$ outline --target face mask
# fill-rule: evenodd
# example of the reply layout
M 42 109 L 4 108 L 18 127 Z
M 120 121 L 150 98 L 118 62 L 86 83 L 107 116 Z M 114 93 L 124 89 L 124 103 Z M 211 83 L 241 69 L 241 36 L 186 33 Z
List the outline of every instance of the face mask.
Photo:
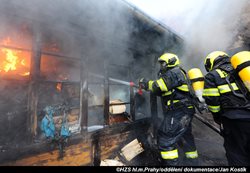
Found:
M 160 61 L 160 71 L 161 73 L 165 73 L 167 70 L 167 63 L 162 61 L 161 63 Z
M 166 64 L 167 66 L 166 62 L 160 62 L 160 69 L 162 70 L 166 69 Z

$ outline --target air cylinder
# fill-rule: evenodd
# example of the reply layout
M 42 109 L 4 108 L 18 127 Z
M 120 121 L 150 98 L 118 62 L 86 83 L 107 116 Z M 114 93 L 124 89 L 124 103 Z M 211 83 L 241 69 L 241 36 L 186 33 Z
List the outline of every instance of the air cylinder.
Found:
M 250 52 L 248 51 L 242 51 L 237 53 L 231 57 L 231 63 L 233 67 L 237 72 L 239 76 L 250 93 Z
M 200 102 L 204 102 L 204 100 L 202 96 L 203 91 L 204 87 L 204 77 L 200 69 L 198 68 L 193 68 L 188 71 L 188 76 L 192 84 L 192 86 L 194 90 L 196 95 L 200 101 Z

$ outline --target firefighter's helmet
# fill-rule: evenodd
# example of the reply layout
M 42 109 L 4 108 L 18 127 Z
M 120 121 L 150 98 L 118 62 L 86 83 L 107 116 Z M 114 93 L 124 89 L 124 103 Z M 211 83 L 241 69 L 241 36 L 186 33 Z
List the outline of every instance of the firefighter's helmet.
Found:
M 225 58 L 229 58 L 228 54 L 224 53 L 226 52 L 220 51 L 213 51 L 215 52 L 211 52 L 210 55 L 209 53 L 205 59 L 204 64 L 206 71 L 208 72 L 212 70 L 213 70 L 213 69 L 218 62 Z
M 171 68 L 176 66 L 180 64 L 180 62 L 178 56 L 174 54 L 170 53 L 165 53 L 159 57 L 158 60 L 159 63 L 163 64 L 163 66 L 165 66 L 167 68 Z

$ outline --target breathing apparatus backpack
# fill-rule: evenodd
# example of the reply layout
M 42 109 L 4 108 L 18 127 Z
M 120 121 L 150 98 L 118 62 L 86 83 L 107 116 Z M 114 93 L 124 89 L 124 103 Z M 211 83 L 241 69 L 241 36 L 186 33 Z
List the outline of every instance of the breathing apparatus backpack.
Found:
M 200 69 L 198 68 L 193 68 L 188 71 L 188 77 L 192 86 L 192 90 L 193 89 L 195 94 L 201 103 L 204 103 L 205 101 L 203 97 L 202 97 L 204 86 L 204 77 Z
M 186 74 L 185 70 L 181 70 L 184 72 L 186 78 L 187 84 L 191 97 L 192 102 L 195 107 L 199 112 L 199 113 L 203 113 L 201 112 L 206 109 L 206 105 L 205 105 L 203 97 L 202 99 L 202 94 L 204 86 L 204 78 L 202 73 L 199 68 L 194 68 L 190 70 Z
M 242 51 L 234 55 L 229 59 L 225 59 L 219 63 L 215 65 L 218 67 L 217 68 L 227 73 L 227 75 L 225 79 L 230 89 L 235 96 L 239 98 L 244 100 L 245 104 L 243 107 L 249 109 L 250 109 L 249 100 L 250 102 L 250 52 L 246 51 Z M 238 87 L 240 91 L 240 93 L 235 91 L 230 81 L 234 81 Z
M 163 77 L 164 77 L 164 80 L 167 81 L 167 88 L 170 90 L 174 88 L 183 84 L 185 84 L 189 87 L 188 88 L 190 95 L 190 99 L 191 100 L 187 99 L 192 102 L 192 103 L 200 113 L 205 109 L 205 104 L 202 103 L 196 94 L 193 87 L 192 86 L 190 78 L 182 67 L 179 66 L 167 71 L 167 73 L 162 73 L 164 74 L 158 73 L 158 76 Z M 198 76 L 197 81 L 199 83 L 200 83 L 199 80 L 202 79 L 203 76 L 202 73 L 200 73 L 202 76 Z M 203 89 L 204 85 L 204 81 L 203 84 L 201 87 L 199 85 L 199 89 Z M 171 101 L 172 103 L 172 98 Z M 196 71 L 197 73 L 197 70 Z M 202 100 L 202 97 L 201 98 Z
M 234 78 L 239 88 L 243 94 L 243 97 L 241 96 L 245 101 L 245 102 L 249 102 L 250 98 L 250 52 L 248 51 L 243 51 L 238 53 L 237 53 L 231 57 L 230 61 L 232 66 L 234 70 L 232 71 L 230 75 L 227 79 L 228 80 L 227 82 L 229 83 L 229 78 L 232 77 Z M 232 86 L 229 85 L 232 91 L 233 91 Z
M 242 107 L 240 108 L 250 109 L 250 93 L 248 88 L 250 88 L 250 52 L 246 51 L 242 51 L 234 55 L 230 58 L 225 58 L 223 59 L 218 63 L 214 66 L 214 69 L 219 69 L 227 73 L 225 79 L 229 87 L 233 94 L 241 100 L 243 99 L 245 103 L 239 107 Z M 239 89 L 240 92 L 236 92 L 234 88 L 230 82 L 234 81 Z

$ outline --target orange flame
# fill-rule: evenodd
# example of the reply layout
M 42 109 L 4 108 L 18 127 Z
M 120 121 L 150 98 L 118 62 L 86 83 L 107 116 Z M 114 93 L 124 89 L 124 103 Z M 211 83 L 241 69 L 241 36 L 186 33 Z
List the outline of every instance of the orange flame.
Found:
M 2 48 L 1 51 L 2 52 L 0 58 L 0 73 L 4 73 L 6 74 L 11 71 L 16 73 L 22 76 L 26 76 L 30 74 L 29 69 L 30 66 L 29 61 L 27 58 L 27 57 L 20 58 L 20 56 L 25 55 L 21 52 L 23 51 L 15 51 L 11 49 L 6 48 Z
M 2 50 L 2 53 L 3 51 L 6 55 L 6 59 L 2 62 L 3 66 L 1 70 L 0 68 L 0 71 L 5 70 L 3 71 L 8 72 L 10 70 L 16 70 L 17 61 L 18 57 L 16 56 L 14 52 L 13 53 L 10 49 L 6 49 L 4 48 L 0 50 Z
M 19 74 L 22 76 L 26 76 L 30 75 L 30 72 L 27 72 Z
M 28 76 L 30 73 L 30 53 L 26 51 L 15 50 L 8 48 L 1 48 L 0 51 L 0 75 L 11 75 Z M 1 41 L 1 44 L 6 45 L 8 45 L 7 46 L 12 44 L 11 38 L 10 37 L 6 37 L 5 39 Z
M 2 47 L 4 48 L 0 48 L 0 75 L 11 75 L 28 76 L 30 73 L 30 52 L 26 51 L 14 50 L 10 48 L 6 48 Z M 13 40 L 9 37 L 7 37 L 1 41 L 0 42 L 1 44 L 9 46 L 9 45 L 13 44 L 12 41 Z M 14 42 L 14 44 L 17 44 L 19 42 Z
M 59 92 L 62 90 L 62 83 L 57 83 L 56 88 Z

